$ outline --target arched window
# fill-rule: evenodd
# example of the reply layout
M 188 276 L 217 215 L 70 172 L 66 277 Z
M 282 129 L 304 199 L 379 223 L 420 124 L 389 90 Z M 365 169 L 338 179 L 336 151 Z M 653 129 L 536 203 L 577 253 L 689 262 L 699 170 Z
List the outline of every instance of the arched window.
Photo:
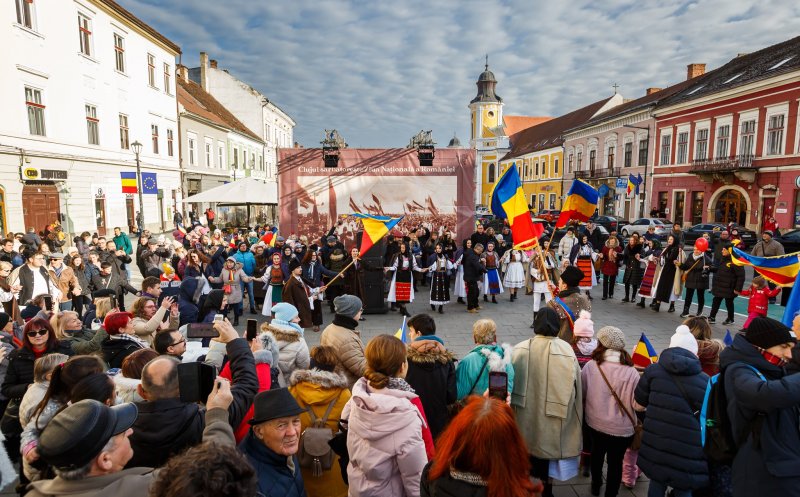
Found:
M 495 165 L 494 163 L 490 163 L 488 169 L 488 183 L 494 183 L 495 181 Z
M 715 222 L 726 224 L 732 221 L 744 227 L 747 217 L 747 202 L 742 193 L 737 190 L 730 189 L 723 192 L 717 200 L 715 207 Z

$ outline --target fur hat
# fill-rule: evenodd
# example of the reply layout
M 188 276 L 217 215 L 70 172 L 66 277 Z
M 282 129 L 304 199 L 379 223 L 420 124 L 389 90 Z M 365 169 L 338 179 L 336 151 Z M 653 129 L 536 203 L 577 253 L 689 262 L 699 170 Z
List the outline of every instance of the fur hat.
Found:
M 696 338 L 693 336 L 689 327 L 685 325 L 681 325 L 677 327 L 674 335 L 670 338 L 670 348 L 679 347 L 689 351 L 696 355 L 698 352 L 698 344 Z
M 797 340 L 792 330 L 779 321 L 769 318 L 758 317 L 752 320 L 745 331 L 745 337 L 748 342 L 755 346 L 765 349 L 786 343 L 796 343 Z
M 618 328 L 613 326 L 605 326 L 599 330 L 597 336 L 598 342 L 608 349 L 615 350 L 624 350 L 626 349 L 624 333 Z
M 591 313 L 585 310 L 581 310 L 578 319 L 574 323 L 574 327 L 573 332 L 575 336 L 585 338 L 592 338 L 594 334 L 594 325 L 591 319 Z
M 291 272 L 295 269 L 301 266 L 301 263 L 294 257 L 292 257 L 289 262 L 288 269 L 289 267 L 289 272 Z
M 577 287 L 582 279 L 584 278 L 584 273 L 580 269 L 575 266 L 567 266 L 565 270 L 561 273 L 560 277 L 568 287 Z

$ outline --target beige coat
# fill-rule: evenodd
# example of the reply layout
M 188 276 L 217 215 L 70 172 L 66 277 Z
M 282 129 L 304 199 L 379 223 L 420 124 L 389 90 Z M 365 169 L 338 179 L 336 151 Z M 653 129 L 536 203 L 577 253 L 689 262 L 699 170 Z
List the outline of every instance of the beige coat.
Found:
M 337 371 L 342 373 L 347 380 L 348 386 L 351 390 L 356 381 L 363 376 L 366 365 L 366 361 L 363 344 L 360 337 L 360 333 L 356 330 L 352 330 L 338 324 L 337 321 L 340 317 L 336 316 L 333 323 L 329 325 L 324 329 L 320 338 L 320 345 L 333 347 L 336 351 L 338 359 Z
M 511 399 L 521 433 L 526 442 L 530 454 L 540 459 L 556 460 L 579 456 L 582 446 L 582 431 L 583 405 L 580 367 L 571 346 L 560 338 L 538 335 L 518 344 L 513 348 L 512 361 L 515 372 L 515 379 Z
M 46 268 L 49 274 L 52 282 L 58 287 L 61 293 L 61 297 L 60 302 L 66 302 L 71 301 L 73 295 L 80 295 L 82 291 L 72 267 L 64 266 L 61 272 L 60 276 L 56 276 L 55 270 L 51 267 Z

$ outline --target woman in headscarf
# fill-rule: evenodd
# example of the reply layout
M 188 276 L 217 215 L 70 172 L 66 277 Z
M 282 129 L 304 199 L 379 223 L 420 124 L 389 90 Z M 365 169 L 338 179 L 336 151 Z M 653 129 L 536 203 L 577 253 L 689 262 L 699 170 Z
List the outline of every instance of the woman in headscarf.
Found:
M 660 259 L 661 271 L 657 280 L 656 285 L 655 299 L 650 307 L 658 313 L 662 302 L 670 302 L 668 312 L 675 312 L 675 300 L 682 292 L 682 283 L 680 279 L 681 273 L 676 265 L 676 261 L 681 264 L 685 259 L 685 255 L 674 236 L 669 235 L 666 246 L 662 251 Z
M 661 269 L 659 262 L 661 251 L 661 243 L 656 239 L 645 240 L 643 249 L 641 253 L 641 260 L 646 262 L 638 294 L 640 301 L 636 304 L 638 307 L 645 308 L 645 298 L 653 298 L 655 294 L 655 288 L 654 284 Z
M 414 297 L 413 289 L 413 278 L 412 271 L 421 272 L 426 272 L 428 268 L 420 268 L 409 252 L 407 242 L 400 242 L 399 251 L 395 256 L 394 260 L 391 266 L 383 268 L 385 271 L 394 273 L 392 279 L 388 299 L 389 303 L 395 303 L 399 305 L 400 311 L 404 316 L 410 317 L 405 305 L 412 302 Z
M 578 243 L 574 245 L 570 253 L 569 261 L 571 265 L 578 267 L 582 272 L 584 276 L 578 286 L 580 290 L 584 290 L 588 299 L 592 300 L 590 292 L 593 287 L 597 284 L 597 279 L 593 262 L 598 256 L 593 247 L 589 242 L 587 234 L 582 234 Z

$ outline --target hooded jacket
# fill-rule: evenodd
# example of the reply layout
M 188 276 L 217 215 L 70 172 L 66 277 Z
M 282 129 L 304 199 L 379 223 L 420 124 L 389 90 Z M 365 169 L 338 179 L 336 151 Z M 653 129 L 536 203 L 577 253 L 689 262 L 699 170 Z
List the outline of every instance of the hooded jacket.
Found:
M 197 323 L 199 316 L 199 309 L 196 303 L 199 301 L 199 295 L 203 287 L 200 283 L 200 279 L 196 278 L 187 278 L 181 282 L 178 296 L 179 320 L 179 327 L 191 323 Z
M 444 344 L 434 336 L 421 336 L 409 344 L 407 353 L 408 371 L 405 378 L 419 396 L 429 425 L 432 436 L 435 440 L 443 430 L 449 420 L 449 413 L 448 406 L 456 402 L 457 398 L 457 390 L 454 354 L 445 348 Z
M 507 344 L 482 344 L 477 346 L 464 357 L 458 364 L 456 368 L 457 399 L 461 400 L 471 394 L 482 395 L 488 388 L 489 371 L 506 372 L 508 379 L 508 388 L 509 392 L 513 391 L 515 372 L 511 362 L 511 346 Z
M 320 345 L 333 347 L 336 351 L 338 362 L 337 371 L 342 372 L 347 379 L 350 389 L 363 374 L 366 367 L 365 349 L 357 329 L 358 321 L 342 315 L 336 314 L 333 322 L 324 329 L 320 337 Z
M 732 345 L 721 352 L 720 359 L 728 405 L 727 409 L 734 435 L 741 443 L 732 465 L 734 497 L 758 495 L 800 496 L 800 393 L 800 374 L 787 375 L 784 369 L 766 361 L 756 348 L 749 343 L 743 334 L 737 334 Z M 754 367 L 764 375 L 767 381 L 762 381 L 747 365 Z
M 745 296 L 749 296 L 748 310 L 748 314 L 755 314 L 763 316 L 767 315 L 769 304 L 769 299 L 777 296 L 781 290 L 779 286 L 772 290 L 766 285 L 760 289 L 753 286 L 740 292 L 740 295 Z
M 658 362 L 647 367 L 634 393 L 635 402 L 646 408 L 642 445 L 639 452 L 638 466 L 650 479 L 681 490 L 694 490 L 704 488 L 709 484 L 708 466 L 701 442 L 699 418 L 693 414 L 702 405 L 709 376 L 702 372 L 700 361 L 696 355 L 682 348 L 674 347 L 663 350 Z M 690 399 L 685 398 L 678 386 L 676 381 L 680 381 Z
M 352 397 L 343 410 L 342 417 L 348 420 L 347 446 L 350 459 L 347 471 L 351 495 L 362 497 L 417 496 L 420 492 L 420 482 L 422 471 L 427 462 L 425 447 L 422 437 L 423 416 L 411 401 L 418 396 L 411 392 L 386 388 L 381 390 L 372 389 L 365 378 L 360 378 L 353 387 Z
M 310 362 L 309 350 L 301 329 L 294 328 L 287 323 L 279 323 L 277 319 L 273 319 L 266 327 L 265 329 L 274 335 L 280 354 L 279 367 L 287 379 L 296 369 L 308 369 Z

